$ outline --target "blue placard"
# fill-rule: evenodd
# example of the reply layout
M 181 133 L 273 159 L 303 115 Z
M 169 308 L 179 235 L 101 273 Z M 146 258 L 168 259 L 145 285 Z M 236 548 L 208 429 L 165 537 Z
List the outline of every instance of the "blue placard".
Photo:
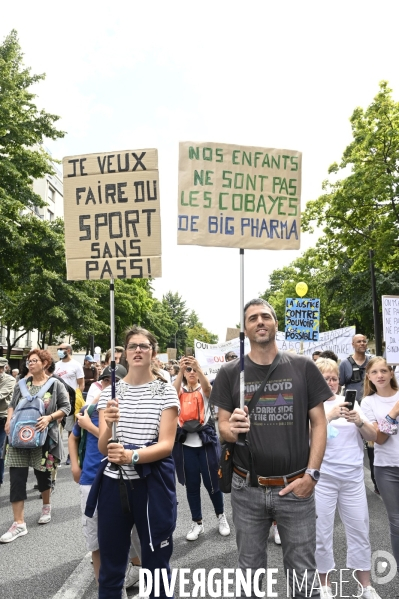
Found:
M 285 325 L 285 336 L 286 340 L 307 341 L 318 341 L 319 337 L 320 303 L 320 299 L 300 298 L 286 298 Z

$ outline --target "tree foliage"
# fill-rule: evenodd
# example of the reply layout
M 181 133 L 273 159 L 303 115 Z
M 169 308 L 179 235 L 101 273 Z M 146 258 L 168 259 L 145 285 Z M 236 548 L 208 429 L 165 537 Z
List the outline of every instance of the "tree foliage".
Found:
M 44 75 L 32 75 L 30 69 L 23 66 L 23 58 L 16 31 L 12 30 L 0 47 L 0 230 L 2 242 L 0 246 L 0 280 L 2 284 L 12 287 L 14 283 L 9 266 L 14 260 L 17 254 L 23 252 L 28 238 L 26 229 L 30 228 L 29 215 L 26 211 L 43 205 L 43 200 L 33 192 L 32 181 L 53 172 L 50 157 L 40 146 L 45 138 L 56 139 L 64 136 L 64 132 L 57 130 L 54 125 L 59 117 L 38 109 L 34 103 L 35 95 L 28 89 L 34 84 L 44 79 Z
M 0 321 L 6 332 L 8 357 L 17 341 L 29 331 L 38 330 L 37 342 L 40 347 L 56 343 L 63 338 L 71 338 L 75 349 L 87 348 L 89 335 L 95 335 L 95 344 L 106 350 L 110 345 L 110 298 L 108 281 L 66 281 L 64 224 L 61 219 L 51 223 L 37 218 L 35 208 L 44 206 L 45 202 L 33 190 L 32 182 L 53 172 L 51 159 L 41 146 L 45 138 L 56 139 L 64 136 L 64 132 L 57 130 L 55 124 L 59 117 L 37 108 L 30 87 L 44 79 L 44 75 L 34 75 L 23 63 L 23 56 L 16 33 L 13 29 L 0 46 L 0 309 Z M 127 280 L 115 279 L 115 339 L 117 344 L 123 344 L 125 330 L 135 324 L 141 325 L 152 331 L 158 339 L 161 351 L 174 346 L 176 340 L 179 353 L 183 353 L 194 332 L 189 335 L 190 325 L 197 336 L 213 340 L 214 336 L 207 331 L 194 313 L 190 315 L 185 303 L 177 293 L 168 292 L 161 302 L 153 297 L 150 280 Z
M 304 230 L 312 230 L 312 222 L 324 227 L 324 236 L 318 244 L 319 250 L 331 264 L 335 264 L 343 252 L 352 262 L 351 271 L 366 271 L 368 267 L 369 249 L 375 250 L 375 263 L 378 268 L 388 271 L 395 270 L 399 252 L 399 103 L 392 100 L 392 91 L 386 82 L 381 82 L 379 91 L 368 109 L 356 108 L 350 120 L 352 128 L 353 141 L 344 151 L 341 161 L 330 166 L 329 173 L 335 178 L 324 182 L 323 187 L 325 193 L 315 200 L 308 202 L 302 221 Z

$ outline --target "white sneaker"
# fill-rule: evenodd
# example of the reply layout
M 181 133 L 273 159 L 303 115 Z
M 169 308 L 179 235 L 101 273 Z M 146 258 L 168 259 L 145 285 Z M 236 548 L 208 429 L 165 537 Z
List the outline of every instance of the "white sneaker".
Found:
M 230 534 L 230 528 L 225 515 L 224 513 L 218 516 L 219 524 L 219 531 L 220 535 L 225 536 L 231 535 Z
M 51 521 L 51 505 L 47 504 L 48 505 L 43 505 L 41 515 L 38 521 L 38 524 L 45 524 Z
M 280 536 L 278 530 L 277 524 L 273 524 L 272 527 L 272 535 L 274 539 L 275 544 L 280 545 L 281 545 L 281 541 Z
M 334 599 L 334 595 L 333 595 L 331 587 L 327 586 L 322 586 L 320 589 L 320 598 L 323 599 Z
M 126 570 L 124 586 L 127 588 L 129 588 L 136 584 L 139 580 L 139 574 L 141 567 L 133 564 L 129 560 L 129 562 L 128 566 Z
M 363 587 L 363 591 L 359 598 L 370 599 L 381 599 L 381 598 L 376 591 L 370 584 L 369 586 L 365 587 Z M 358 587 L 358 592 L 361 592 L 361 587 Z
M 201 523 L 193 522 L 190 531 L 187 533 L 186 538 L 187 540 L 192 541 L 197 540 L 200 534 L 204 534 L 204 527 L 203 523 Z
M 124 586 L 122 590 L 122 592 L 121 599 L 128 599 L 127 590 L 126 592 L 126 587 Z
M 17 538 L 24 535 L 28 534 L 26 523 L 19 524 L 14 521 L 9 530 L 0 537 L 0 543 L 7 543 L 11 542 Z

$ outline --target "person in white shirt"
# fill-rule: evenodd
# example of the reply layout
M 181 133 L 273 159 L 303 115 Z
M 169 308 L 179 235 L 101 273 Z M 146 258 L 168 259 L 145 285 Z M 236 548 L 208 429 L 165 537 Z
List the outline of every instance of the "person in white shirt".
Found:
M 328 424 L 326 449 L 320 471 L 320 478 L 315 488 L 316 511 L 318 516 L 316 523 L 316 563 L 322 586 L 320 595 L 322 599 L 329 599 L 334 596 L 329 585 L 328 574 L 335 567 L 333 549 L 334 517 L 337 508 L 345 529 L 347 544 L 347 568 L 355 570 L 355 576 L 359 583 L 359 598 L 372 599 L 380 599 L 374 588 L 370 585 L 371 551 L 369 536 L 369 517 L 366 493 L 364 482 L 363 457 L 364 453 L 363 440 L 376 441 L 376 431 L 356 400 L 352 411 L 350 404 L 346 403 L 344 397 L 337 395 L 339 384 L 339 369 L 336 361 L 320 357 L 315 363 L 335 396 L 323 403 Z
M 399 568 L 399 437 L 397 433 L 399 421 L 399 391 L 398 384 L 392 369 L 383 357 L 375 357 L 370 360 L 366 367 L 364 390 L 364 397 L 362 403 L 363 411 L 373 424 L 377 435 L 375 446 L 374 475 L 389 518 L 391 541 L 393 554 Z
M 72 347 L 66 343 L 61 343 L 57 350 L 58 357 L 60 358 L 60 361 L 56 363 L 55 370 L 55 374 L 64 380 L 71 388 L 75 390 L 79 388 L 81 392 L 83 392 L 85 383 L 84 378 L 84 374 L 82 366 L 78 361 L 72 359 Z M 69 436 L 73 428 L 75 421 L 75 415 L 72 413 L 66 417 L 65 430 L 67 431 Z M 70 458 L 68 454 L 65 464 L 70 465 Z
M 58 357 L 61 359 L 56 364 L 55 374 L 64 379 L 66 383 L 76 390 L 78 387 L 83 393 L 84 387 L 84 375 L 82 365 L 77 361 L 72 358 L 72 348 L 70 345 L 62 343 L 57 350 Z

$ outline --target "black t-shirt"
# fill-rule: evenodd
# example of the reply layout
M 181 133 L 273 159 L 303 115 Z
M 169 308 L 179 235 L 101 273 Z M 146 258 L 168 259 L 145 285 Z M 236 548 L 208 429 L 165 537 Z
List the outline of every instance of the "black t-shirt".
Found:
M 272 374 L 251 416 L 251 428 L 247 436 L 251 449 L 256 473 L 261 476 L 281 476 L 293 473 L 307 467 L 309 454 L 309 422 L 308 411 L 331 397 L 332 393 L 314 362 L 308 358 L 283 351 L 280 362 Z M 215 380 L 210 399 L 213 404 L 230 412 L 239 407 L 239 379 L 240 367 L 239 360 L 234 360 L 221 368 Z M 256 364 L 246 355 L 244 362 L 245 374 L 245 401 L 247 405 L 266 375 L 270 367 Z M 248 470 L 249 468 L 247 448 L 235 445 L 234 464 Z

